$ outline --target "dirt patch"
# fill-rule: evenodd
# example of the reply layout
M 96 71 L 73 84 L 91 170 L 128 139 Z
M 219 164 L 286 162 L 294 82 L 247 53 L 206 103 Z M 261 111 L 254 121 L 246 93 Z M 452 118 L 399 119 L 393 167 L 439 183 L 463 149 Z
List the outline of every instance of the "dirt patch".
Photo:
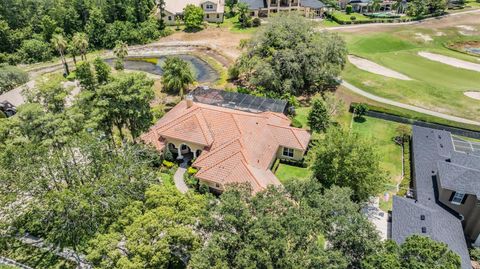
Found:
M 435 61 L 455 67 L 474 71 L 480 72 L 480 64 L 478 64 L 461 60 L 455 58 L 442 55 L 433 53 L 425 52 L 419 52 L 418 54 L 423 57 L 433 61 Z
M 353 55 L 349 55 L 348 58 L 351 63 L 358 68 L 365 71 L 380 75 L 387 77 L 403 80 L 410 80 L 412 79 L 400 73 L 385 67 L 377 64 L 373 62 Z
M 432 37 L 428 35 L 421 33 L 415 33 L 416 39 L 422 40 L 424 42 L 429 42 L 433 41 Z
M 455 50 L 470 54 L 472 54 L 474 56 L 479 56 L 480 54 L 480 41 L 466 41 L 462 42 L 458 42 L 446 45 L 449 47 L 449 48 Z
M 480 100 L 480 92 L 476 91 L 467 91 L 469 92 L 464 92 L 464 95 L 471 98 L 478 100 Z

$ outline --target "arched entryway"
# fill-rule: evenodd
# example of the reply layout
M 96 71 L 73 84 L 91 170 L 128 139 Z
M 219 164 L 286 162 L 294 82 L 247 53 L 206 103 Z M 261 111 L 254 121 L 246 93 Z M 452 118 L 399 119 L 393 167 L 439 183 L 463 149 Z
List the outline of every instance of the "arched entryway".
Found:
M 194 154 L 194 158 L 195 158 L 199 157 L 202 152 L 203 151 L 199 149 L 195 151 Z

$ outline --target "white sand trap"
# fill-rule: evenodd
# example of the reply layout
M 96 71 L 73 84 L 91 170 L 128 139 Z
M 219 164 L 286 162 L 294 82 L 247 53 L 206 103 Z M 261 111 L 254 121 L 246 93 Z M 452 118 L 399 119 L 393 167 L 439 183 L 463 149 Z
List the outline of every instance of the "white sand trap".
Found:
M 353 55 L 348 55 L 348 60 L 354 65 L 358 68 L 365 71 L 380 75 L 387 77 L 403 80 L 410 80 L 412 79 L 400 73 L 385 67 L 377 64 L 373 62 Z
M 430 60 L 440 62 L 454 67 L 466 69 L 474 71 L 480 72 L 480 64 L 478 64 L 461 60 L 455 58 L 433 53 L 425 52 L 419 52 L 418 54 L 421 56 Z
M 428 35 L 420 33 L 415 33 L 416 38 L 421 40 L 425 42 L 430 42 L 434 40 Z
M 472 26 L 468 25 L 460 25 L 456 26 L 457 28 L 468 31 L 476 31 L 476 28 Z
M 458 31 L 461 35 L 468 36 L 476 35 L 475 34 L 476 30 L 477 31 L 475 27 L 468 25 L 458 25 L 457 28 L 462 29 Z
M 435 35 L 438 36 L 445 36 L 445 33 L 439 31 L 438 33 L 437 31 Z
M 475 99 L 480 100 L 480 92 L 468 91 L 470 92 L 464 92 L 464 95 L 471 98 Z

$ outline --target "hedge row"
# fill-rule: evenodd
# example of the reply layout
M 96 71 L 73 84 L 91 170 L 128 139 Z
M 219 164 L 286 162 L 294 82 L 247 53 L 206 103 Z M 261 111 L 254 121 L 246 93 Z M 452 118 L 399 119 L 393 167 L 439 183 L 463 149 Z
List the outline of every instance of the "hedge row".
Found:
M 411 187 L 411 165 L 410 142 L 410 138 L 405 141 L 404 140 L 403 149 L 403 168 L 404 176 L 400 184 L 398 193 L 396 194 L 399 196 L 406 196 L 406 195 L 408 191 Z
M 352 24 L 359 24 L 380 23 L 401 23 L 406 22 L 417 21 L 429 18 L 441 16 L 446 14 L 444 11 L 443 13 L 439 13 L 422 16 L 411 18 L 413 17 L 401 18 L 388 18 L 384 19 L 376 18 L 370 18 L 370 20 L 352 20 L 354 21 L 348 20 L 349 21 L 342 20 L 331 14 L 327 13 L 326 12 L 326 17 L 334 21 L 339 24 L 343 25 Z

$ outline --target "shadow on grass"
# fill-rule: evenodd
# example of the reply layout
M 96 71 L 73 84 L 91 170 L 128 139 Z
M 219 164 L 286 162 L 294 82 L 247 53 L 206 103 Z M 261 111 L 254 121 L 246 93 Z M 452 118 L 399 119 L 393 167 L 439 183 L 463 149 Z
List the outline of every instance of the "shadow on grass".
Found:
M 183 31 L 187 33 L 196 33 L 203 30 L 203 28 L 201 27 L 197 27 L 193 28 L 185 28 Z
M 366 122 L 366 118 L 362 116 L 355 116 L 354 119 L 355 122 L 358 123 L 362 123 Z

